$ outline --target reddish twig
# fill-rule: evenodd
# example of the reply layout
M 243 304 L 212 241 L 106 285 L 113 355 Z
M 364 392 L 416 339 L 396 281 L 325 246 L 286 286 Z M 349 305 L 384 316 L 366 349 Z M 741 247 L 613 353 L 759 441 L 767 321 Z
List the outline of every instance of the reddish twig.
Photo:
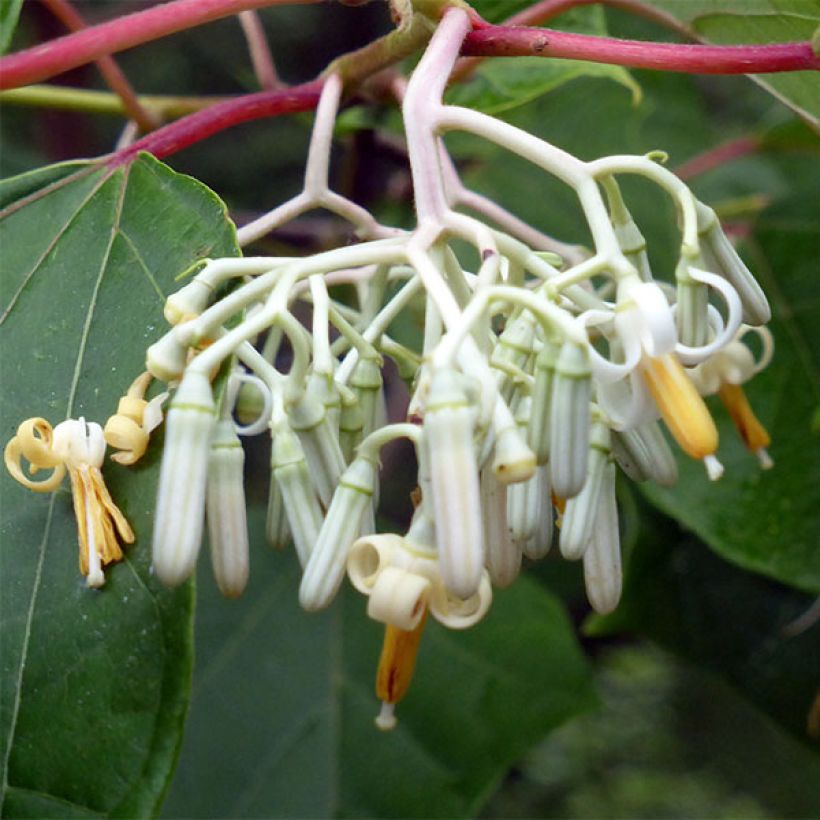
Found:
M 745 136 L 727 142 L 696 155 L 684 163 L 675 168 L 676 175 L 683 180 L 687 180 L 707 172 L 725 163 L 756 152 L 761 148 L 761 142 L 758 138 L 751 136 Z
M 173 1 L 109 21 L 0 59 L 0 90 L 14 88 L 43 80 L 99 58 L 176 32 L 262 6 L 315 3 L 320 0 L 171 0 Z
M 310 82 L 283 90 L 261 92 L 222 102 L 178 120 L 155 131 L 108 157 L 107 163 L 111 168 L 130 162 L 140 151 L 148 152 L 161 159 L 179 151 L 218 132 L 244 122 L 285 114 L 312 110 L 317 106 L 324 79 L 317 79 Z
M 730 45 L 722 46 L 658 43 L 574 34 L 550 29 L 500 26 L 489 26 L 470 32 L 464 42 L 463 53 L 467 56 L 535 56 L 584 60 L 636 68 L 704 74 L 732 74 L 771 73 L 804 70 L 820 70 L 820 56 L 816 55 L 810 41 L 764 45 Z
M 687 39 L 697 39 L 693 31 L 670 14 L 637 0 L 541 0 L 505 20 L 503 26 L 540 26 L 572 9 L 580 6 L 601 5 L 612 7 L 647 19 L 679 34 Z M 486 58 L 478 57 L 462 57 L 457 63 L 451 77 L 451 83 L 462 81 L 471 75 Z M 489 24 L 485 20 L 474 21 L 474 29 L 486 28 Z
M 105 55 L 96 59 L 96 64 L 109 88 L 119 97 L 128 116 L 137 123 L 142 131 L 151 131 L 159 125 L 159 119 L 141 105 L 134 90 L 124 74 L 111 56 Z M 49 9 L 70 31 L 77 32 L 87 28 L 86 22 L 74 7 L 68 0 L 42 0 Z
M 259 15 L 254 11 L 245 11 L 239 14 L 239 19 L 246 41 L 249 53 L 257 80 L 261 89 L 271 91 L 281 87 L 271 52 Z

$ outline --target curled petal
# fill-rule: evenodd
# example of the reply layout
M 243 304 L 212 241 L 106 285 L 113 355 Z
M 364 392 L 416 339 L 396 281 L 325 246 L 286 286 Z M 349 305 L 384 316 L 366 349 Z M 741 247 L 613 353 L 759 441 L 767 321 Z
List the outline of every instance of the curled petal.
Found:
M 111 456 L 112 460 L 124 465 L 130 465 L 139 460 L 146 451 L 149 439 L 149 435 L 134 419 L 124 415 L 117 414 L 109 418 L 104 429 L 105 440 L 111 447 L 121 451 Z
M 36 492 L 52 492 L 58 488 L 65 474 L 65 465 L 58 461 L 54 466 L 53 472 L 48 478 L 41 481 L 33 481 L 24 474 L 21 464 L 21 457 L 24 453 L 20 443 L 19 437 L 15 436 L 7 444 L 4 453 L 5 466 L 13 478 L 25 487 Z M 32 461 L 32 471 L 37 469 Z
M 53 450 L 53 430 L 48 421 L 39 417 L 33 417 L 23 422 L 19 425 L 16 437 L 18 441 L 19 450 L 32 466 L 31 472 L 33 473 L 40 468 L 56 467 L 63 459 Z

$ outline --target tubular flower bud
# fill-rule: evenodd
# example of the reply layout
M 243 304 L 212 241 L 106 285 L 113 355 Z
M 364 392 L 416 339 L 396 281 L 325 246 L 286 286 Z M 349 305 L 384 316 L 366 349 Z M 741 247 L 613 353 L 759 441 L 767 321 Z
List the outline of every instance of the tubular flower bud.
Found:
M 469 403 L 454 374 L 447 370 L 439 370 L 433 375 L 423 425 L 423 445 L 429 466 L 431 491 L 441 570 L 446 586 L 459 598 L 469 598 L 478 590 L 483 564 L 484 554 L 478 469 L 473 441 L 475 410 Z
M 643 235 L 629 213 L 624 208 L 624 221 L 620 222 L 616 220 L 612 221 L 616 238 L 624 255 L 635 267 L 643 282 L 652 282 L 652 276 L 646 249 L 647 244 Z
M 377 416 L 380 411 L 381 394 L 383 387 L 380 359 L 372 356 L 360 356 L 350 376 L 349 385 L 357 397 L 362 414 L 363 424 L 363 437 L 367 437 L 376 427 Z
M 360 531 L 363 517 L 370 505 L 377 481 L 377 463 L 359 456 L 351 464 L 342 475 L 306 566 L 300 587 L 299 598 L 301 606 L 311 612 L 328 606 L 334 597 L 342 581 L 349 550 Z
M 5 448 L 4 459 L 10 474 L 25 487 L 40 492 L 49 492 L 58 489 L 67 468 L 71 484 L 73 504 L 78 532 L 80 572 L 86 576 L 88 587 L 101 587 L 105 581 L 103 567 L 124 557 L 117 538 L 126 543 L 134 543 L 134 534 L 126 519 L 112 499 L 100 473 L 106 446 L 101 427 L 95 423 L 87 423 L 84 418 L 66 420 L 54 428 L 43 418 L 32 418 L 22 423 Z M 51 476 L 44 481 L 33 482 L 24 475 L 21 466 L 21 455 L 29 461 L 29 469 L 32 474 L 41 469 L 53 469 Z
M 326 507 L 330 502 L 334 490 L 345 467 L 345 462 L 336 436 L 327 417 L 326 407 L 316 398 L 306 392 L 289 410 L 289 418 L 292 429 L 299 435 L 310 469 L 311 477 L 322 504 Z
M 245 589 L 249 572 L 249 550 L 243 477 L 244 451 L 231 419 L 220 419 L 216 424 L 210 447 L 208 466 L 206 513 L 213 571 L 218 586 L 223 595 L 230 598 L 239 597 Z
M 619 465 L 632 480 L 641 481 L 650 479 L 662 486 L 672 486 L 677 482 L 678 474 L 675 458 L 657 422 L 650 422 L 632 429 L 617 432 L 612 435 L 613 453 Z
M 290 531 L 282 493 L 274 474 L 271 471 L 266 519 L 266 538 L 271 547 L 275 549 L 284 549 L 291 540 Z
M 164 308 L 164 316 L 170 325 L 176 325 L 197 316 L 205 310 L 213 293 L 212 287 L 199 277 L 195 278 L 176 292 L 170 295 L 166 300 Z
M 532 560 L 538 560 L 542 558 L 548 553 L 552 543 L 553 533 L 553 517 L 552 502 L 549 484 L 549 470 L 548 465 L 541 465 L 537 470 L 535 478 L 538 488 L 536 500 L 540 511 L 535 532 L 523 545 L 523 554 Z
M 506 368 L 524 370 L 532 354 L 535 337 L 534 318 L 530 312 L 525 310 L 521 315 L 509 322 L 499 337 L 490 359 L 490 364 L 498 369 L 499 391 L 504 400 L 509 402 L 516 387 Z
M 535 374 L 529 423 L 527 433 L 527 441 L 535 456 L 538 465 L 546 464 L 549 458 L 551 430 L 551 408 L 555 371 L 561 347 L 555 339 L 548 337 L 545 341 L 535 360 Z
M 718 444 L 718 433 L 713 420 L 705 404 L 682 366 L 673 353 L 657 358 L 645 357 L 643 364 L 643 375 L 648 388 L 669 430 L 679 445 L 690 457 L 703 460 L 710 478 L 715 481 L 724 471 L 714 455 Z
M 481 505 L 484 524 L 485 562 L 493 584 L 500 587 L 509 586 L 519 574 L 521 562 L 521 546 L 511 539 L 507 518 L 508 498 L 510 492 L 527 485 L 523 484 L 513 485 L 509 488 L 497 480 L 492 470 L 485 466 L 480 475 Z
M 708 343 L 710 329 L 708 319 L 708 289 L 706 285 L 692 278 L 688 269 L 688 261 L 682 257 L 678 264 L 676 272 L 677 287 L 676 320 L 679 342 L 689 347 L 701 347 Z
M 342 397 L 342 405 L 339 420 L 339 443 L 345 462 L 349 463 L 352 458 L 356 448 L 363 439 L 364 417 L 357 395 L 350 390 L 348 395 Z
M 578 494 L 586 479 L 590 418 L 590 397 L 591 389 L 589 355 L 586 348 L 572 342 L 567 342 L 562 346 L 556 366 L 550 416 L 550 462 L 552 491 L 559 496 L 566 499 Z
M 587 597 L 594 610 L 601 614 L 607 614 L 615 609 L 620 599 L 622 582 L 619 527 L 615 491 L 615 465 L 611 461 L 605 468 L 599 503 L 595 516 L 591 539 L 583 555 L 584 574 Z
M 331 373 L 320 373 L 314 371 L 309 375 L 306 393 L 318 399 L 326 408 L 327 420 L 334 437 L 338 435 L 341 404 L 341 397 Z
M 697 206 L 698 226 L 700 235 L 702 252 L 707 266 L 728 281 L 736 291 L 741 301 L 745 321 L 752 325 L 764 325 L 771 320 L 771 309 L 764 293 L 754 277 L 739 256 L 721 227 L 714 210 L 698 201 Z
M 413 630 L 403 630 L 390 624 L 386 625 L 383 646 L 379 662 L 376 681 L 376 695 L 382 703 L 382 708 L 375 721 L 377 727 L 384 731 L 392 730 L 396 726 L 395 705 L 407 694 L 413 675 L 420 642 L 426 620 L 426 610 Z
M 590 539 L 594 522 L 600 501 L 601 490 L 610 459 L 610 430 L 600 421 L 592 424 L 588 458 L 588 474 L 586 482 L 578 495 L 568 500 L 562 522 L 559 543 L 562 556 L 569 560 L 577 560 L 582 557 Z
M 310 473 L 304 451 L 297 435 L 287 425 L 281 424 L 273 432 L 271 459 L 272 473 L 281 493 L 288 524 L 300 563 L 304 567 L 317 540 L 322 521 L 322 512 L 310 477 Z
M 166 382 L 178 381 L 185 370 L 188 359 L 188 347 L 180 342 L 174 328 L 147 349 L 146 356 L 146 370 L 159 380 Z
M 153 538 L 153 566 L 159 579 L 168 586 L 175 586 L 186 580 L 193 571 L 201 543 L 205 503 L 207 466 L 211 434 L 215 423 L 213 395 L 207 377 L 196 372 L 186 374 L 171 403 L 166 422 L 165 444 L 159 481 Z

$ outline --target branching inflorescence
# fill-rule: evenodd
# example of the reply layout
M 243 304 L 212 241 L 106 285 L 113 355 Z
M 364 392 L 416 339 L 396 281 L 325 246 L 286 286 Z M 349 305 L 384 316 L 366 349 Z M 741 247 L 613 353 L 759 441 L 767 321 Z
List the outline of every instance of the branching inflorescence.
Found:
M 376 689 L 384 705 L 377 721 L 383 729 L 394 725 L 393 708 L 409 685 L 420 635 L 428 613 L 449 628 L 466 628 L 482 618 L 491 604 L 492 587 L 512 584 L 525 557 L 541 559 L 555 540 L 564 558 L 582 561 L 590 605 L 604 614 L 617 606 L 621 590 L 621 562 L 615 484 L 618 465 L 632 480 L 674 484 L 677 463 L 657 420 L 662 419 L 680 449 L 703 463 L 709 480 L 721 477 L 717 430 L 702 396 L 718 392 L 762 466 L 769 467 L 768 436 L 753 414 L 740 387 L 772 358 L 767 299 L 723 233 L 714 212 L 661 164 L 661 155 L 608 157 L 587 163 L 498 119 L 441 102 L 445 84 L 472 25 L 468 12 L 456 7 L 446 12 L 408 84 L 398 84 L 418 216 L 412 232 L 387 226 L 328 186 L 329 152 L 344 78 L 331 73 L 322 85 L 302 193 L 238 231 L 243 246 L 312 208 L 330 210 L 352 223 L 360 242 L 303 258 L 253 257 L 204 260 L 198 273 L 166 302 L 165 315 L 172 328 L 146 352 L 150 375 L 176 388 L 168 410 L 153 539 L 154 571 L 168 586 L 184 582 L 193 571 L 207 520 L 214 573 L 224 595 L 239 596 L 247 583 L 249 562 L 240 437 L 270 431 L 272 447 L 267 536 L 274 545 L 294 544 L 303 572 L 298 598 L 307 611 L 330 605 L 346 576 L 368 598 L 367 613 L 387 627 Z M 463 186 L 442 140 L 450 130 L 471 133 L 513 152 L 574 190 L 592 240 L 591 251 L 556 241 Z M 681 241 L 673 282 L 655 278 L 645 244 L 620 192 L 618 176 L 641 174 L 666 192 L 677 208 Z M 414 514 L 405 534 L 376 532 L 380 448 L 398 437 L 412 441 L 419 462 Z M 7 448 L 7 461 L 20 479 L 20 454 L 38 468 L 71 462 L 52 456 L 51 428 L 29 424 Z M 142 382 L 134 416 L 105 426 L 108 443 L 138 458 L 154 422 L 143 422 Z M 412 390 L 407 422 L 386 419 L 382 374 L 383 357 L 391 358 Z M 418 351 L 406 348 L 389 336 L 392 321 L 418 297 L 425 301 L 423 345 Z M 82 543 L 90 585 L 103 582 L 93 538 Z M 358 298 L 354 307 L 331 298 L 331 285 L 353 283 Z M 743 341 L 749 332 L 761 336 L 763 353 L 757 361 Z M 311 306 L 310 330 L 294 316 L 300 302 Z M 280 366 L 286 347 L 290 366 Z

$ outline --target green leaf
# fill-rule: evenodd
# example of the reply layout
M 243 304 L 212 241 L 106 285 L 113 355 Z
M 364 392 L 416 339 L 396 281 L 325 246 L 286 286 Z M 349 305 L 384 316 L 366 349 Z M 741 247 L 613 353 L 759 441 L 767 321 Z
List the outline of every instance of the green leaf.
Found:
M 668 12 L 689 26 L 706 41 L 721 44 L 767 44 L 780 42 L 811 41 L 820 23 L 820 2 L 816 0 L 686 0 L 652 0 L 652 4 Z M 751 76 L 756 82 L 813 124 L 815 128 L 820 127 L 820 77 L 817 72 L 801 71 Z
M 156 811 L 178 753 L 191 675 L 193 590 L 190 584 L 171 593 L 150 576 L 149 536 L 155 499 L 157 450 L 154 446 L 135 469 L 108 463 L 104 470 L 109 489 L 138 534 L 124 561 L 110 569 L 102 591 L 88 590 L 78 570 L 76 529 L 68 486 L 51 495 L 37 495 L 16 484 L 3 469 L 2 553 L 0 746 L 3 816 L 144 816 Z M 145 155 L 131 165 L 112 169 L 96 163 L 71 163 L 47 168 L 0 183 L 1 302 L 0 355 L 3 389 L 0 399 L 0 431 L 5 442 L 27 416 L 44 416 L 54 425 L 68 416 L 104 422 L 116 409 L 117 400 L 144 367 L 144 349 L 162 333 L 164 295 L 174 287 L 174 277 L 202 254 L 236 254 L 235 233 L 221 202 L 203 186 Z
M 820 487 L 817 459 L 820 434 L 815 422 L 820 404 L 820 342 L 815 331 L 817 310 L 820 305 L 820 286 L 816 274 L 816 250 L 820 232 L 820 189 L 810 173 L 800 195 L 777 202 L 760 217 L 747 257 L 773 302 L 776 317 L 770 326 L 776 340 L 775 357 L 769 368 L 744 387 L 756 412 L 773 437 L 770 450 L 775 462 L 774 469 L 761 473 L 754 458 L 745 450 L 719 402 L 712 405 L 719 422 L 721 441 L 719 455 L 727 470 L 721 481 L 711 484 L 705 480 L 700 464 L 682 458 L 679 462 L 681 477 L 677 486 L 669 489 L 643 485 L 650 500 L 696 533 L 727 560 L 810 592 L 820 592 L 820 515 Z
M 22 4 L 22 0 L 0 0 L 0 54 L 5 53 L 9 46 L 13 35 L 16 28 Z
M 498 114 L 526 104 L 572 80 L 584 77 L 601 77 L 613 80 L 630 90 L 634 103 L 640 101 L 641 89 L 627 70 L 621 67 L 574 60 L 527 58 L 496 59 L 483 61 L 467 80 L 451 87 L 447 94 L 447 102 L 472 108 L 491 114 Z M 600 35 L 606 35 L 605 21 L 602 9 L 589 7 L 570 10 L 556 21 L 556 26 L 564 30 Z M 501 20 L 518 10 L 513 3 L 491 4 L 489 19 L 494 21 L 502 11 Z
M 820 635 L 820 621 L 810 613 L 817 600 L 805 594 L 728 565 L 691 536 L 683 535 L 673 522 L 645 513 L 643 533 L 630 559 L 622 602 L 613 615 L 589 619 L 587 633 L 598 636 L 631 631 L 648 637 L 680 655 L 719 674 L 803 741 L 808 741 L 807 725 L 820 677 L 820 653 L 816 652 Z
M 249 589 L 239 602 L 221 601 L 210 578 L 202 577 L 199 586 L 196 669 L 191 710 L 179 770 L 163 812 L 168 817 L 451 817 L 472 815 L 514 760 L 545 733 L 595 703 L 588 668 L 561 606 L 536 584 L 522 577 L 511 590 L 499 592 L 485 621 L 465 632 L 450 632 L 428 620 L 413 684 L 397 710 L 399 724 L 392 733 L 380 733 L 372 724 L 379 707 L 373 688 L 383 629 L 366 617 L 364 598 L 348 589 L 326 614 L 306 614 L 297 606 L 298 568 L 291 555 L 272 554 L 263 542 L 261 512 L 251 521 L 253 566 Z

